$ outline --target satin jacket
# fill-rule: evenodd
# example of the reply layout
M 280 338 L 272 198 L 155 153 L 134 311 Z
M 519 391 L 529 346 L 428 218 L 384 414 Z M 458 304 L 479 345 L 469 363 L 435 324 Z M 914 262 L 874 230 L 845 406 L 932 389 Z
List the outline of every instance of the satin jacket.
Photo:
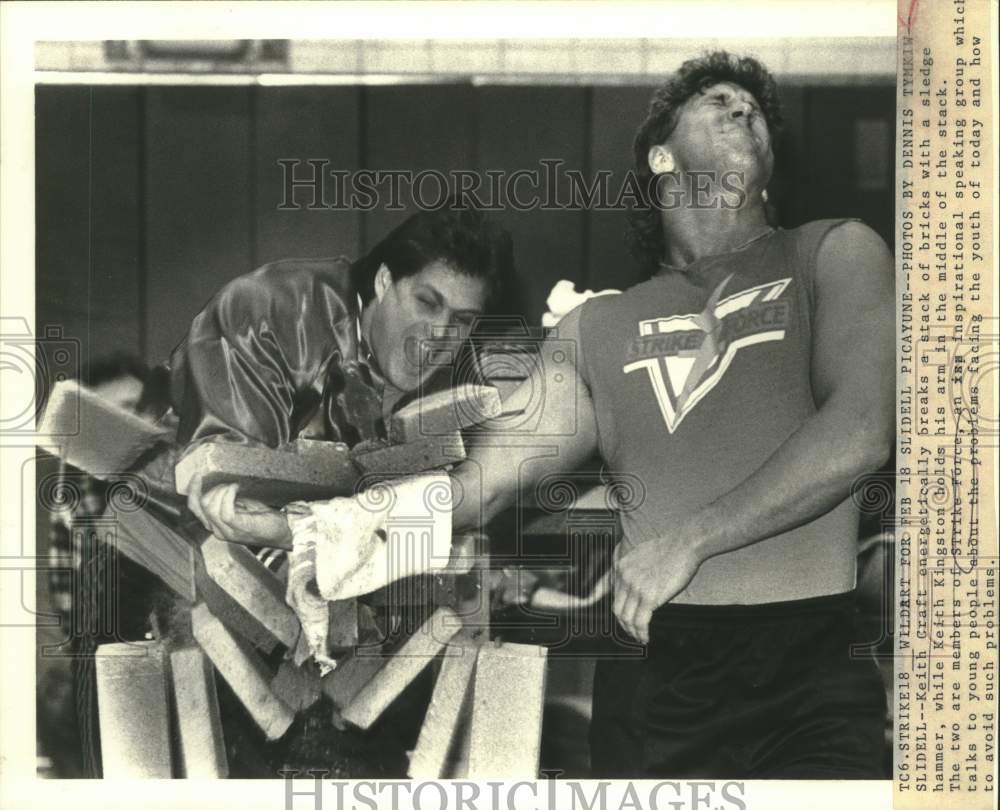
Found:
M 225 285 L 193 320 L 187 338 L 172 352 L 170 364 L 171 403 L 179 419 L 178 443 L 189 447 L 210 439 L 279 446 L 299 436 L 353 444 L 386 436 L 382 404 L 383 383 L 359 332 L 360 300 L 352 282 L 348 259 L 289 259 L 270 263 Z

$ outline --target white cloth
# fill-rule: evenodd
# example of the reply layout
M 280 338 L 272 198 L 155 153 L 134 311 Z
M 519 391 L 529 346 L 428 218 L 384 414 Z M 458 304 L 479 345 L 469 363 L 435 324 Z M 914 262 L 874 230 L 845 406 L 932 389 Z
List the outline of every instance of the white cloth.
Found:
M 450 560 L 452 497 L 450 478 L 444 472 L 379 483 L 355 496 L 311 503 L 297 502 L 287 508 L 287 518 L 293 539 L 286 598 L 300 619 L 308 648 L 321 664 L 329 663 L 327 642 L 329 630 L 328 601 L 348 599 L 378 590 L 402 578 L 446 568 Z
M 320 596 L 316 588 L 315 539 L 303 533 L 296 542 L 289 556 L 288 577 L 286 587 L 286 601 L 292 608 L 299 619 L 302 629 L 293 657 L 294 662 L 298 667 L 311 655 L 317 660 L 322 677 L 336 666 L 336 661 L 329 656 L 329 607 L 327 601 Z
M 588 289 L 581 293 L 576 292 L 574 283 L 563 278 L 554 285 L 546 301 L 548 311 L 542 315 L 542 326 L 548 328 L 554 328 L 564 316 L 588 299 L 602 295 L 619 294 L 620 290 L 610 289 L 597 292 Z

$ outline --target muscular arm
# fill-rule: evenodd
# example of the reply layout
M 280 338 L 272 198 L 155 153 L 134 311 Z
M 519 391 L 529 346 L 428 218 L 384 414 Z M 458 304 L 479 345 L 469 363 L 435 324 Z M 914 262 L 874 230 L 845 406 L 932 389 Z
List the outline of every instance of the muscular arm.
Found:
M 595 415 L 588 390 L 576 367 L 580 352 L 579 327 L 581 308 L 577 308 L 560 320 L 557 338 L 545 341 L 540 348 L 541 361 L 531 375 L 505 402 L 505 411 L 526 408 L 538 417 L 537 428 L 524 435 L 509 432 L 511 427 L 522 424 L 518 416 L 498 420 L 495 428 L 484 434 L 470 450 L 468 459 L 452 472 L 453 490 L 456 494 L 453 521 L 456 530 L 467 531 L 480 527 L 513 503 L 519 491 L 527 489 L 547 474 L 572 470 L 591 457 L 597 447 Z M 540 411 L 534 411 L 537 402 Z
M 891 256 L 880 238 L 864 224 L 848 222 L 829 233 L 818 252 L 816 272 L 816 310 L 813 322 L 812 384 L 817 410 L 755 472 L 733 489 L 695 513 L 665 536 L 622 552 L 617 564 L 615 612 L 629 631 L 644 641 L 652 609 L 674 597 L 690 581 L 702 561 L 780 534 L 820 516 L 845 499 L 855 478 L 880 466 L 889 454 L 894 433 L 894 300 Z
M 816 272 L 816 311 L 813 326 L 812 383 L 817 410 L 754 474 L 693 518 L 693 528 L 702 560 L 784 532 L 824 514 L 847 497 L 855 478 L 880 466 L 889 455 L 894 433 L 894 296 L 891 258 L 882 240 L 862 223 L 846 223 L 828 234 L 818 254 Z
M 547 474 L 574 469 L 593 455 L 596 449 L 596 426 L 592 402 L 576 366 L 579 348 L 579 308 L 560 321 L 558 337 L 544 342 L 540 349 L 541 362 L 534 367 L 532 375 L 505 402 L 508 412 L 528 408 L 534 429 L 521 433 L 511 433 L 510 427 L 524 427 L 523 416 L 514 416 L 496 421 L 495 427 L 479 437 L 464 462 L 451 473 L 454 506 L 451 519 L 453 529 L 458 532 L 478 529 L 513 502 L 520 490 L 529 487 Z M 241 512 L 235 506 L 236 487 L 219 487 L 209 495 L 209 515 L 202 508 L 200 485 L 198 491 L 188 495 L 189 508 L 219 537 L 244 542 L 255 537 L 278 546 L 288 545 L 292 540 L 288 527 L 275 510 L 261 509 L 259 513 Z M 209 520 L 214 515 L 220 516 L 222 520 Z

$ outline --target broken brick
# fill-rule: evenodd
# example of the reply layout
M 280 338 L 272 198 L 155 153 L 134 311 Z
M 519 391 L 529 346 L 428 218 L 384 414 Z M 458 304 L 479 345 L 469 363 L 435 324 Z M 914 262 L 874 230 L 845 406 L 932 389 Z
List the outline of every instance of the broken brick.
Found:
M 371 680 L 367 682 L 344 709 L 341 715 L 345 721 L 362 729 L 368 729 L 424 668 L 442 649 L 460 628 L 461 624 L 454 612 L 443 606 L 437 610 L 387 661 Z
M 116 515 L 115 528 L 115 547 L 122 553 L 157 576 L 188 603 L 196 602 L 195 571 L 195 557 L 198 553 L 183 536 L 144 509 L 120 510 Z
M 404 444 L 435 436 L 447 436 L 468 427 L 482 423 L 501 414 L 501 401 L 496 387 L 467 384 L 445 390 L 413 401 L 391 416 L 389 436 L 394 443 Z
M 281 507 L 295 500 L 319 500 L 353 494 L 358 475 L 346 445 L 320 441 L 298 440 L 284 448 L 276 449 L 220 441 L 201 444 L 182 458 L 175 468 L 177 492 L 187 495 L 193 476 L 202 474 L 202 491 L 226 483 L 238 483 L 240 496 L 261 501 L 271 506 Z
M 454 766 L 457 750 L 464 747 L 461 735 L 463 721 L 470 710 L 471 686 L 478 650 L 474 645 L 450 644 L 445 649 L 442 664 L 415 748 L 410 758 L 409 776 L 413 778 L 437 779 L 442 778 L 460 778 L 465 774 L 450 772 L 449 765 Z
M 206 605 L 200 603 L 192 610 L 191 617 L 194 637 L 268 739 L 275 740 L 283 736 L 294 720 L 295 712 L 271 691 L 270 684 L 272 677 L 264 664 L 254 652 L 243 644 L 213 615 Z
M 297 616 L 284 599 L 284 589 L 278 577 L 256 558 L 247 548 L 210 537 L 202 544 L 201 550 L 209 576 L 281 643 L 289 649 L 294 649 L 300 630 L 300 625 Z
M 229 774 L 213 668 L 205 653 L 195 645 L 174 650 L 169 654 L 175 707 L 178 720 L 183 776 L 187 778 L 225 778 Z
M 131 411 L 103 398 L 75 380 L 62 380 L 54 386 L 38 425 L 39 442 L 46 446 L 53 445 L 57 455 L 67 463 L 98 478 L 126 471 L 148 448 L 171 438 L 173 431 L 140 417 Z
M 363 687 L 368 683 L 387 661 L 387 657 L 378 648 L 361 648 L 352 656 L 339 661 L 337 667 L 322 679 L 322 687 L 325 694 L 340 709 L 346 707 Z
M 381 449 L 354 455 L 354 462 L 363 474 L 383 478 L 396 477 L 414 474 L 453 465 L 467 456 L 460 432 L 456 432 L 447 436 L 431 437 L 405 444 L 392 445 Z

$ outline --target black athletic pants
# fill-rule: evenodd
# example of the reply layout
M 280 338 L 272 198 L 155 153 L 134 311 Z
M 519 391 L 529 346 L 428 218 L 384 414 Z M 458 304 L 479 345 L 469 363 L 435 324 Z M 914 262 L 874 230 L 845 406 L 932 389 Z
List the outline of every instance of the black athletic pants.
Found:
M 885 692 L 875 663 L 867 654 L 851 658 L 850 645 L 856 641 L 853 593 L 765 605 L 699 606 L 668 604 L 654 612 L 646 658 L 599 661 L 595 677 L 591 739 L 592 775 L 598 778 L 884 779 Z

